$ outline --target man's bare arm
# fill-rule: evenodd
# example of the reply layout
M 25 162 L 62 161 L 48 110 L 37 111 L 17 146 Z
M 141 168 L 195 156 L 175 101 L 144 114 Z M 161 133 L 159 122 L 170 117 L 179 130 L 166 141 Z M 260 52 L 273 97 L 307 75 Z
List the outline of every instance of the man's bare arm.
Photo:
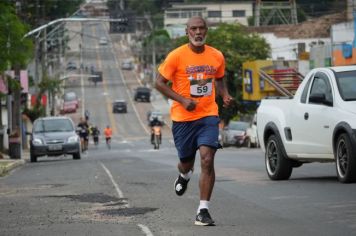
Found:
M 230 105 L 233 101 L 233 99 L 229 93 L 226 86 L 225 82 L 223 78 L 219 79 L 216 79 L 215 81 L 217 93 L 222 97 L 224 105 L 222 106 L 226 107 L 230 106 Z

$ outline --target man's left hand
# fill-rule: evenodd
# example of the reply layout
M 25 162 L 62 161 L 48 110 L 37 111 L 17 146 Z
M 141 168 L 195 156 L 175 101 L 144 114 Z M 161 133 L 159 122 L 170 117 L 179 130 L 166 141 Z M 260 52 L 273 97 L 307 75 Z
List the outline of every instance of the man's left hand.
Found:
M 229 107 L 234 101 L 234 99 L 229 95 L 225 95 L 223 98 L 223 107 Z

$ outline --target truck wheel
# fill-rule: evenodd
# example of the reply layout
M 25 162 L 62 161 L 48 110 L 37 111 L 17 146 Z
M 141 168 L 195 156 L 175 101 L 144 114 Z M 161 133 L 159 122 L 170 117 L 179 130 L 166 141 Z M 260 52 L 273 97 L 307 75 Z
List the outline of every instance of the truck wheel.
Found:
M 30 156 L 30 162 L 37 162 L 37 156 L 31 153 Z
M 266 170 L 268 175 L 271 180 L 287 180 L 291 176 L 292 170 L 293 169 L 291 161 L 285 156 L 283 151 L 282 149 L 283 147 L 280 138 L 275 135 L 271 135 L 268 139 L 266 146 L 265 159 Z
M 341 134 L 337 140 L 336 150 L 335 154 L 336 164 L 337 176 L 339 181 L 343 183 L 351 183 L 356 181 L 356 153 L 355 148 L 353 148 L 351 144 L 350 137 L 345 133 Z

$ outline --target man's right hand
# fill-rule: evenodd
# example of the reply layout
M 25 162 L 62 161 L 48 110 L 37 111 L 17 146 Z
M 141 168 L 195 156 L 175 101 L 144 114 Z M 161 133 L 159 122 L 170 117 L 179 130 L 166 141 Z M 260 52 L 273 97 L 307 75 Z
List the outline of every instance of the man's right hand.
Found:
M 191 111 L 195 110 L 197 103 L 195 100 L 191 99 L 184 99 L 183 103 L 182 104 L 187 111 Z

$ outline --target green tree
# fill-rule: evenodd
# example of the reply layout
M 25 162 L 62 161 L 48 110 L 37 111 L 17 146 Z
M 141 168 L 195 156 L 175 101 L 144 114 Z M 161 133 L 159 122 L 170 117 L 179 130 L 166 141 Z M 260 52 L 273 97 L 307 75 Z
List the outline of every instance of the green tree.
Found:
M 160 61 L 163 60 L 166 55 L 172 47 L 172 42 L 169 35 L 167 31 L 163 29 L 159 30 L 157 30 L 152 32 L 149 36 L 144 39 L 142 44 L 144 53 L 146 56 L 145 62 L 150 63 L 152 63 L 153 44 L 155 44 L 155 49 L 156 61 Z
M 220 108 L 221 117 L 225 122 L 228 121 L 239 113 L 247 113 L 255 109 L 255 107 L 251 107 L 242 104 L 242 66 L 243 62 L 261 59 L 266 59 L 270 54 L 270 46 L 260 35 L 247 33 L 243 26 L 236 24 L 222 24 L 217 28 L 208 33 L 207 43 L 219 49 L 224 54 L 226 62 L 226 74 L 225 76 L 227 85 L 230 93 L 236 100 L 236 106 L 226 109 L 222 108 L 222 103 L 221 99 L 218 99 L 219 108 Z
M 31 109 L 27 108 L 24 109 L 23 113 L 27 115 L 30 119 L 32 122 L 38 118 L 46 115 L 44 106 L 43 106 L 41 102 L 42 96 L 48 93 L 49 97 L 54 101 L 54 98 L 55 94 L 59 93 L 61 89 L 62 83 L 62 81 L 57 78 L 51 78 L 46 74 L 44 74 L 43 80 L 39 83 L 38 88 L 39 86 L 39 91 L 37 95 L 36 96 L 36 101 L 34 105 Z M 54 115 L 54 110 L 51 110 L 51 114 Z M 54 107 L 51 108 L 54 109 Z
M 21 0 L 21 5 L 20 10 L 18 14 L 23 21 L 28 23 L 33 28 L 39 25 L 52 20 L 60 18 L 68 17 L 72 15 L 85 0 Z
M 0 72 L 2 72 L 10 67 L 16 65 L 20 67 L 25 67 L 32 55 L 33 44 L 30 39 L 23 38 L 24 35 L 29 31 L 29 27 L 21 22 L 17 16 L 13 7 L 9 3 L 5 2 L 0 2 Z

